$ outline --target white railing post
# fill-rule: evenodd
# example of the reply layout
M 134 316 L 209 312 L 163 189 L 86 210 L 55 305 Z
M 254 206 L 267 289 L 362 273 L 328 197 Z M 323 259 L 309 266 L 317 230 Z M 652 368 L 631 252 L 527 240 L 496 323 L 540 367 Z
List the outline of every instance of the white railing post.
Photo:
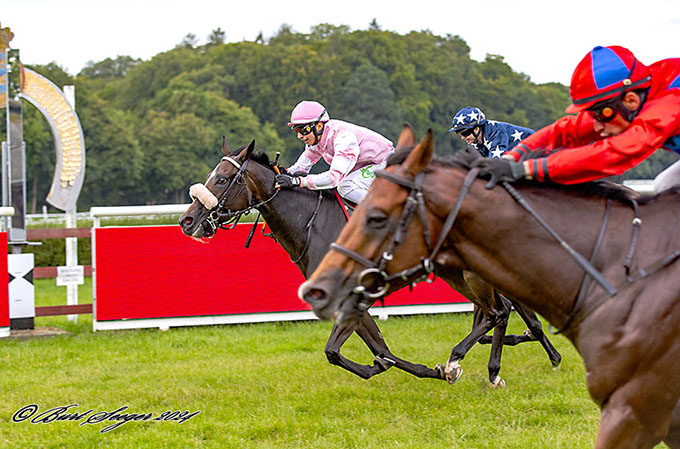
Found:
M 65 240 L 66 264 L 67 267 L 74 267 L 78 265 L 78 249 L 77 238 L 68 236 Z M 67 305 L 78 305 L 78 284 L 67 284 Z M 69 85 L 64 85 L 63 90 L 64 96 L 75 111 L 75 86 Z M 77 228 L 76 208 L 65 211 L 66 222 L 65 225 L 66 228 Z M 69 321 L 77 322 L 78 318 L 78 314 L 72 314 L 67 316 Z

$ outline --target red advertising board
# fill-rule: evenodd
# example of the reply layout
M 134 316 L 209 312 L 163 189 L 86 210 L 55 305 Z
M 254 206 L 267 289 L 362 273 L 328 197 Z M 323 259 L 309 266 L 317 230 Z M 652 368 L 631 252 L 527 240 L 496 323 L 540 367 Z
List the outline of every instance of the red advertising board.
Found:
M 252 225 L 243 224 L 228 231 L 219 231 L 214 239 L 205 242 L 192 239 L 182 234 L 179 226 L 125 227 L 95 228 L 95 317 L 96 321 L 282 312 L 310 310 L 310 306 L 297 297 L 297 288 L 305 280 L 285 251 L 274 240 L 261 235 L 259 226 L 249 249 L 243 246 Z M 453 303 L 467 301 L 440 279 L 430 284 L 422 283 L 411 291 L 405 289 L 386 297 L 385 306 Z
M 0 246 L 6 250 L 0 253 L 0 327 L 10 327 L 9 308 L 9 295 L 8 284 L 9 280 L 8 271 L 7 250 L 8 246 L 8 236 L 6 232 L 0 232 Z

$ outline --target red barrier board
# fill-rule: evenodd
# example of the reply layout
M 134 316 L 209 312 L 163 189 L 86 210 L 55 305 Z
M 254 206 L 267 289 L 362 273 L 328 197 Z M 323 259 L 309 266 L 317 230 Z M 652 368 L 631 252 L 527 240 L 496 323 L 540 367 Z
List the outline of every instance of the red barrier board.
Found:
M 8 284 L 9 280 L 7 255 L 8 241 L 8 236 L 6 232 L 0 232 L 0 246 L 6 250 L 0 253 L 0 287 L 0 312 L 0 327 L 10 327 L 9 308 L 9 301 Z
M 95 317 L 96 321 L 279 312 L 311 310 L 310 306 L 297 297 L 297 289 L 304 278 L 285 251 L 276 242 L 260 233 L 260 225 L 249 248 L 243 247 L 252 225 L 242 224 L 233 229 L 219 231 L 214 239 L 204 242 L 189 238 L 183 234 L 178 226 L 128 227 L 95 228 L 95 293 L 96 303 Z M 439 278 L 432 284 L 422 283 L 411 291 L 405 289 L 386 297 L 385 305 L 445 304 L 467 301 Z

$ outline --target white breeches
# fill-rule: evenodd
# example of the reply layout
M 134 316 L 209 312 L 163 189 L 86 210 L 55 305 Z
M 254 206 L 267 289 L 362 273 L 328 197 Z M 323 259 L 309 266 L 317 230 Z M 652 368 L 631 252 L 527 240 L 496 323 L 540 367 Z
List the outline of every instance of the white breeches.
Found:
M 382 161 L 384 162 L 367 166 L 348 174 L 337 186 L 337 190 L 340 195 L 350 201 L 355 203 L 359 203 L 363 199 L 375 178 L 375 170 L 384 168 L 386 166 L 387 160 Z
M 672 187 L 680 184 L 680 161 L 677 161 L 665 169 L 656 176 L 653 182 L 653 190 L 655 194 L 668 189 Z

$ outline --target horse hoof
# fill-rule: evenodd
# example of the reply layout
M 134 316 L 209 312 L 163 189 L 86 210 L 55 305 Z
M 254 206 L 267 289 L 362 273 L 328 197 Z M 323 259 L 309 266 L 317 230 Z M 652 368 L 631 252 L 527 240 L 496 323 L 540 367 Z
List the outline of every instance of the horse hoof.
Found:
M 448 362 L 444 371 L 446 380 L 449 384 L 453 384 L 459 379 L 462 374 L 462 368 L 458 362 L 459 361 Z
M 523 335 L 528 336 L 530 339 L 535 341 L 536 339 L 533 335 L 531 331 L 529 329 L 525 329 L 523 333 Z
M 501 388 L 505 388 L 506 385 L 504 380 L 499 376 L 495 376 L 497 377 L 491 382 L 490 383 L 490 387 L 493 389 Z
M 557 370 L 560 367 L 561 363 L 561 357 L 560 357 L 556 359 L 551 359 L 551 363 L 553 368 L 553 370 Z

